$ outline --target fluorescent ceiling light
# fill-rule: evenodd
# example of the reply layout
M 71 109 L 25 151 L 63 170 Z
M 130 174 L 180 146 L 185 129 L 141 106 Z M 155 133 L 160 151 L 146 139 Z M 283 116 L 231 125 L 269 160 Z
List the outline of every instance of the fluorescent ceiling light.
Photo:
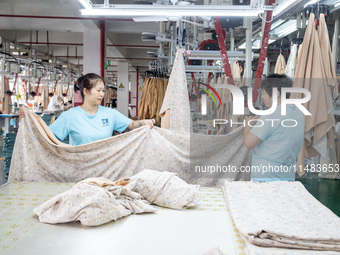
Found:
M 252 49 L 260 49 L 261 47 L 261 45 L 260 40 L 256 40 L 252 42 Z M 238 49 L 246 49 L 246 42 L 245 42 L 239 46 L 238 45 Z
M 286 9 L 297 0 L 282 0 L 277 4 L 279 5 L 276 5 L 273 12 L 273 16 L 277 16 L 280 13 Z
M 201 6 L 197 5 L 185 6 L 172 6 L 174 5 L 165 6 L 147 5 L 149 6 L 135 5 L 114 5 L 114 8 L 100 8 L 84 9 L 80 10 L 82 15 L 110 16 L 254 16 L 258 16 L 259 13 L 263 13 L 265 11 L 262 9 L 254 9 L 250 6 L 235 6 L 211 5 Z
M 297 30 L 295 22 L 294 24 L 292 24 L 286 28 L 281 31 L 280 32 L 278 35 L 278 37 L 283 37 L 287 35 L 296 31 Z
M 140 17 L 133 17 L 133 21 L 136 22 L 146 22 L 155 21 L 153 22 L 162 21 L 168 21 L 167 17 L 162 16 L 158 17 L 142 16 L 138 16 Z
M 84 8 L 88 9 L 92 9 L 92 5 L 91 1 L 85 0 L 78 0 L 83 6 Z
M 271 30 L 272 30 L 279 26 L 280 25 L 284 22 L 286 21 L 281 19 L 279 20 L 273 24 L 272 23 Z
M 336 7 L 340 6 L 340 1 L 338 1 L 334 3 L 334 7 Z
M 276 39 L 269 39 L 269 44 L 270 44 L 276 41 Z

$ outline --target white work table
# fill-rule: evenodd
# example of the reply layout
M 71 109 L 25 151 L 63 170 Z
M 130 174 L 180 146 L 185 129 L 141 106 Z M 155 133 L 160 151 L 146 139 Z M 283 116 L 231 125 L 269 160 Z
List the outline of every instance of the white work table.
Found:
M 198 207 L 192 209 L 180 211 L 157 207 L 159 210 L 155 213 L 132 215 L 107 224 L 96 227 L 84 227 L 78 222 L 53 225 L 40 223 L 38 219 L 33 212 L 34 208 L 53 196 L 71 188 L 73 184 L 57 183 L 33 183 L 19 182 L 0 187 L 0 254 L 73 254 L 113 254 L 117 255 L 134 254 L 161 255 L 172 254 L 186 254 L 190 255 L 203 254 L 217 246 L 224 254 L 242 254 L 244 245 L 240 240 L 237 229 L 233 226 L 223 198 L 222 190 L 218 188 L 201 188 L 202 198 Z

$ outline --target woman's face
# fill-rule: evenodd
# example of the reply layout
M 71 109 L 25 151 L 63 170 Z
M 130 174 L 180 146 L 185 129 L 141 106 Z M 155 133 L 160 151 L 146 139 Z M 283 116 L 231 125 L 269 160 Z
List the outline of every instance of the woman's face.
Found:
M 272 105 L 272 96 L 271 98 L 263 88 L 262 91 L 262 98 L 264 103 L 267 108 L 270 108 Z
M 96 104 L 101 104 L 102 101 L 104 97 L 105 92 L 105 88 L 104 83 L 100 80 L 99 80 L 94 87 L 90 90 L 85 89 L 84 92 L 85 99 L 83 99 L 89 102 L 89 103 Z

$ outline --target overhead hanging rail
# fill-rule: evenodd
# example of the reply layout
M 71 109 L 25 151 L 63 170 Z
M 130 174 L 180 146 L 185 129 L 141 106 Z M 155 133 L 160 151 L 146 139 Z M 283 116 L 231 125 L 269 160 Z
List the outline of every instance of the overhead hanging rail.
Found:
M 188 5 L 179 5 L 174 3 L 173 5 L 156 4 L 150 5 L 128 4 L 110 4 L 108 0 L 101 4 L 94 4 L 88 0 L 78 0 L 86 8 L 80 10 L 81 14 L 89 16 L 93 15 L 98 16 L 150 16 L 148 15 L 157 16 L 251 16 L 255 17 L 269 9 L 273 9 L 273 7 L 264 5 L 264 0 L 255 0 L 249 5 L 196 5 L 192 3 Z

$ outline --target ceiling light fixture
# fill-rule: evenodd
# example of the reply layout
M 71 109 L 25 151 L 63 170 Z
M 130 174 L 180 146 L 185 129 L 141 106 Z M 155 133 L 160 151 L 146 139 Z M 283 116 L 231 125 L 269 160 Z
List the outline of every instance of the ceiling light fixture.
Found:
M 340 1 L 338 1 L 334 3 L 334 7 L 336 7 L 340 6 Z
M 294 24 L 292 24 L 286 28 L 281 31 L 280 32 L 278 35 L 278 37 L 283 37 L 296 31 L 297 30 L 295 22 Z
M 158 6 L 154 5 L 150 6 L 134 5 L 119 5 L 113 5 L 113 8 L 100 8 L 84 9 L 80 10 L 82 15 L 109 16 L 176 16 L 254 16 L 258 16 L 259 13 L 263 13 L 265 9 L 255 9 L 250 6 L 246 6 L 210 5 L 206 5 L 176 6 L 171 5 L 167 6 Z
M 279 20 L 273 24 L 272 23 L 271 30 L 272 30 L 279 26 L 280 25 L 284 22 L 286 21 L 281 19 Z

